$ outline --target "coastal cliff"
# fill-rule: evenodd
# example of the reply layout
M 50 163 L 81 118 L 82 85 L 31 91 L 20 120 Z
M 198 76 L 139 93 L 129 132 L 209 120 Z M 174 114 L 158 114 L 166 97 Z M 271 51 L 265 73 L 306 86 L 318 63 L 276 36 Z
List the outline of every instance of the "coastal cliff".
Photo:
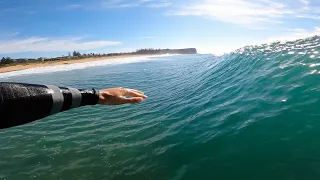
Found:
M 172 54 L 197 54 L 197 52 L 196 48 L 187 48 L 185 49 L 175 49 L 169 50 L 169 52 L 167 53 Z

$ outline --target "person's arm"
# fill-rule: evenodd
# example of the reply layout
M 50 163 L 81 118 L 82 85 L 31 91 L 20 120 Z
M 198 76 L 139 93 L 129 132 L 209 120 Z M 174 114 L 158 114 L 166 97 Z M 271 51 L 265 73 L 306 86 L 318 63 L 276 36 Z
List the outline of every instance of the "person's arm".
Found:
M 42 85 L 18 83 L 0 82 L 0 129 L 7 128 L 24 124 L 46 117 L 53 114 L 81 106 L 101 104 L 108 105 L 116 105 L 130 103 L 137 103 L 142 101 L 146 96 L 140 91 L 122 88 L 115 88 L 100 90 L 88 90 L 72 88 L 59 87 L 52 85 Z M 126 96 L 132 96 L 131 98 L 127 98 Z

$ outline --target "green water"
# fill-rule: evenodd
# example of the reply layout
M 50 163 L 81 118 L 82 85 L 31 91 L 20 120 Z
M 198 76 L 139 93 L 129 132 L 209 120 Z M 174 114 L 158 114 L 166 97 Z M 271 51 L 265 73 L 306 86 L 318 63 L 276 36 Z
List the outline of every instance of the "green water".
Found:
M 3 74 L 1 80 L 23 82 L 53 84 L 64 86 L 88 88 L 95 87 L 99 88 L 119 86 L 134 88 L 144 91 L 149 97 L 146 101 L 138 105 L 128 105 L 113 107 L 104 106 L 86 107 L 71 110 L 27 125 L 0 131 L 0 179 L 130 179 L 174 180 L 213 179 L 295 180 L 320 179 L 320 63 L 320 40 L 318 36 L 310 39 L 243 48 L 220 57 L 209 55 L 190 55 L 158 57 L 126 64 L 104 65 L 82 69 L 66 68 L 62 71 L 39 73 L 32 73 L 28 75 L 10 74 Z

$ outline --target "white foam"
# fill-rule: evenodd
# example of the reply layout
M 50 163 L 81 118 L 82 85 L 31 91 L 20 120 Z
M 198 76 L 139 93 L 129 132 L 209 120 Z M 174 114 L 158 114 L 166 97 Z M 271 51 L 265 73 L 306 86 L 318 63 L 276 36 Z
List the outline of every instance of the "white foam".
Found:
M 14 71 L 10 72 L 0 73 L 0 79 L 2 78 L 6 78 L 14 76 L 26 75 L 33 74 L 40 74 L 65 71 L 70 71 L 79 69 L 83 69 L 91 67 L 105 66 L 112 65 L 126 64 L 130 63 L 143 62 L 151 61 L 153 56 L 154 57 L 160 57 L 173 56 L 171 55 L 156 55 L 152 56 L 134 57 L 126 58 L 110 59 L 87 62 L 70 64 L 56 65 L 55 66 L 39 67 L 22 70 Z
M 312 74 L 313 74 L 317 72 L 317 70 L 313 70 L 309 73 Z
M 320 65 L 320 63 L 317 63 L 309 65 L 309 67 L 315 67 Z

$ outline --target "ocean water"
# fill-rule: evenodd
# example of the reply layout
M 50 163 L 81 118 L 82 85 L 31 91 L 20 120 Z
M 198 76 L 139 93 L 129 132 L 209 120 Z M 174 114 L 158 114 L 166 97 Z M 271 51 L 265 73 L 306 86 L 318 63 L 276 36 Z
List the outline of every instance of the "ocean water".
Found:
M 291 180 L 320 179 L 320 37 L 314 37 L 308 39 L 244 47 L 224 56 L 202 55 L 190 55 L 168 56 L 128 59 L 114 63 L 100 62 L 89 67 L 80 64 L 0 74 L 0 80 L 5 81 L 50 84 L 83 88 L 105 88 L 119 86 L 139 89 L 145 92 L 149 98 L 141 104 L 135 105 L 82 107 L 58 114 L 30 124 L 0 131 L 0 179 L 78 179 L 153 180 L 235 179 L 256 180 Z

